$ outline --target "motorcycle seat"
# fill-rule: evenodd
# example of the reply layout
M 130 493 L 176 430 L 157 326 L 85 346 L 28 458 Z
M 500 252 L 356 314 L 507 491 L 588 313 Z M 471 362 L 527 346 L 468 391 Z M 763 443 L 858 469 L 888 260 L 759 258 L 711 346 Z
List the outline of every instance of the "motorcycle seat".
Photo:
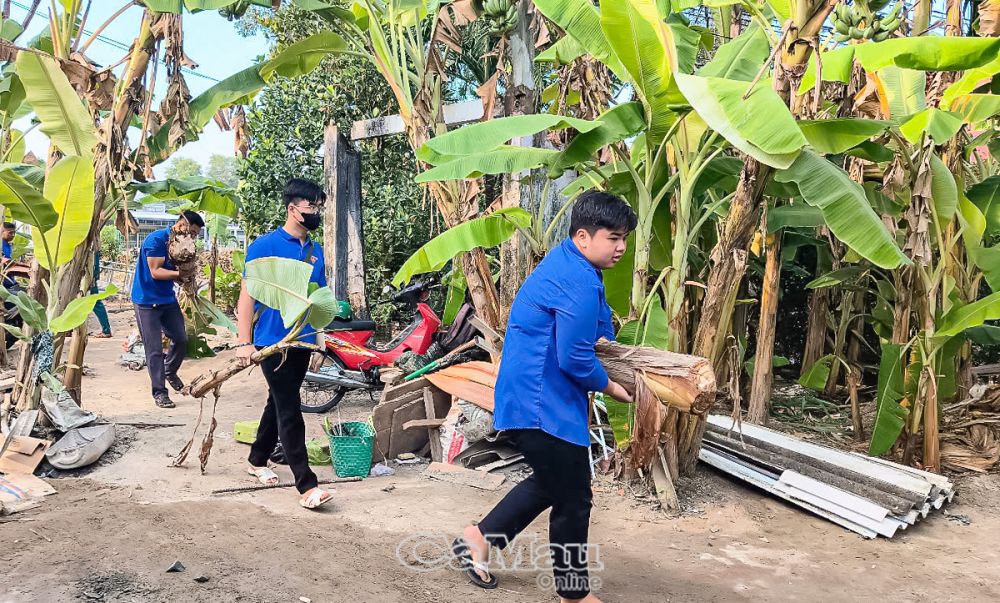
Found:
M 336 318 L 324 329 L 328 332 L 359 331 L 374 331 L 376 328 L 376 322 L 368 320 L 345 320 Z

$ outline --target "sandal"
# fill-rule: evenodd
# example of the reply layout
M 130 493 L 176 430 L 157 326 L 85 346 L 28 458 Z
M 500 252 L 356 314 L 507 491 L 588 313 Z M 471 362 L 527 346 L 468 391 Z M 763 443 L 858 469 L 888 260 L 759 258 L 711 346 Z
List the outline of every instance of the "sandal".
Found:
M 331 492 L 323 490 L 319 488 L 314 488 L 308 496 L 300 498 L 300 505 L 307 509 L 314 510 L 330 501 L 333 497 Z
M 114 336 L 110 333 L 106 333 L 103 332 L 99 333 L 95 333 L 90 335 L 90 337 L 97 339 L 109 339 L 113 337 Z
M 264 485 L 273 485 L 279 483 L 279 477 L 269 467 L 255 467 L 251 466 L 247 468 L 247 473 L 257 478 L 260 483 Z
M 481 588 L 489 590 L 497 588 L 498 584 L 498 579 L 488 572 L 488 566 L 486 563 L 476 562 L 472 559 L 471 552 L 467 544 L 462 538 L 457 538 L 452 545 L 452 552 L 456 560 L 458 560 L 461 567 L 467 574 L 472 583 Z M 488 580 L 484 580 L 480 575 L 477 570 L 485 572 L 488 576 Z

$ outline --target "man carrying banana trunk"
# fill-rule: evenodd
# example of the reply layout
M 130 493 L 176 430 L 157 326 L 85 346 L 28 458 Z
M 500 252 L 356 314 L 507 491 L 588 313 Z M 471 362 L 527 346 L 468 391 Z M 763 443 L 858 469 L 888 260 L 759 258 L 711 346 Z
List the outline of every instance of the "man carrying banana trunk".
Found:
M 541 513 L 550 508 L 549 536 L 554 588 L 562 602 L 601 603 L 591 590 L 595 583 L 588 574 L 588 535 L 592 496 L 590 466 L 589 391 L 599 391 L 626 402 L 631 398 L 621 385 L 611 380 L 596 355 L 595 342 L 602 337 L 613 339 L 611 312 L 606 301 L 601 272 L 614 266 L 626 252 L 626 235 L 636 227 L 638 217 L 624 200 L 604 192 L 590 191 L 578 197 L 571 214 L 570 237 L 551 251 L 522 285 L 512 306 L 496 383 L 494 426 L 511 437 L 534 473 L 515 487 L 477 526 L 469 525 L 453 546 L 454 553 L 473 583 L 483 588 L 495 588 L 499 581 L 487 571 L 491 546 L 503 550 Z
M 319 489 L 316 475 L 309 467 L 305 438 L 305 425 L 301 412 L 300 388 L 310 363 L 310 353 L 306 348 L 291 347 L 283 354 L 274 354 L 260 361 L 261 369 L 268 386 L 268 396 L 259 424 L 256 439 L 250 450 L 248 472 L 265 485 L 278 483 L 278 476 L 266 465 L 279 440 L 294 478 L 302 506 L 313 510 L 332 500 L 331 492 Z M 282 192 L 287 215 L 283 226 L 255 240 L 247 249 L 246 262 L 268 257 L 288 258 L 312 264 L 310 282 L 327 287 L 322 247 L 310 239 L 309 233 L 317 229 L 322 221 L 321 207 L 327 197 L 320 186 L 308 180 L 291 179 Z M 279 310 L 265 306 L 251 297 L 244 279 L 237 307 L 238 337 L 237 356 L 244 367 L 255 361 L 254 351 L 278 343 L 289 334 L 291 328 L 285 328 Z M 311 337 L 322 343 L 322 336 L 308 326 L 298 338 L 304 341 Z M 260 315 L 254 324 L 254 315 L 259 309 Z

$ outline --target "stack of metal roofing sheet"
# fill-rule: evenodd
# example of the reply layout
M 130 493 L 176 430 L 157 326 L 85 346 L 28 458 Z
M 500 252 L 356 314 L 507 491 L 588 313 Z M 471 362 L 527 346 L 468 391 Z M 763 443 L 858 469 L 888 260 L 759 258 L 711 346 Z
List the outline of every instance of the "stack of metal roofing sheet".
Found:
M 890 538 L 899 530 L 904 530 L 953 499 L 955 492 L 953 484 L 946 477 L 860 454 L 847 452 L 804 441 L 782 433 L 747 423 L 735 427 L 730 416 L 713 415 L 708 417 L 707 428 L 699 458 L 704 462 L 868 538 L 879 536 Z

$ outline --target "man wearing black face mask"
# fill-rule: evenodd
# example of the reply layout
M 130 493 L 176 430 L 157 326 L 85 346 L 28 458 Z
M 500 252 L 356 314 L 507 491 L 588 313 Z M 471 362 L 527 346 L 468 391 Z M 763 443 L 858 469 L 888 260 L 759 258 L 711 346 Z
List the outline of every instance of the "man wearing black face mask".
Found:
M 278 477 L 266 464 L 276 444 L 280 441 L 300 495 L 300 505 L 312 510 L 331 500 L 331 493 L 317 487 L 317 477 L 309 467 L 305 439 L 305 424 L 301 413 L 299 391 L 310 363 L 310 351 L 300 348 L 289 348 L 285 356 L 276 354 L 261 361 L 261 369 L 269 388 L 269 395 L 259 423 L 256 439 L 250 450 L 248 472 L 265 485 L 278 483 Z M 287 214 L 284 226 L 255 240 L 247 249 L 246 262 L 265 257 L 283 257 L 310 263 L 313 267 L 310 282 L 327 287 L 322 247 L 310 239 L 309 232 L 319 227 L 322 219 L 321 210 L 326 196 L 320 186 L 308 180 L 292 179 L 285 186 L 282 194 Z M 278 342 L 288 334 L 278 310 L 265 306 L 251 297 L 244 282 L 237 308 L 238 334 L 237 357 L 244 366 L 252 363 L 255 350 Z M 307 326 L 299 336 L 300 340 L 314 340 L 321 345 L 323 336 Z M 253 325 L 253 318 L 259 308 L 260 318 Z

